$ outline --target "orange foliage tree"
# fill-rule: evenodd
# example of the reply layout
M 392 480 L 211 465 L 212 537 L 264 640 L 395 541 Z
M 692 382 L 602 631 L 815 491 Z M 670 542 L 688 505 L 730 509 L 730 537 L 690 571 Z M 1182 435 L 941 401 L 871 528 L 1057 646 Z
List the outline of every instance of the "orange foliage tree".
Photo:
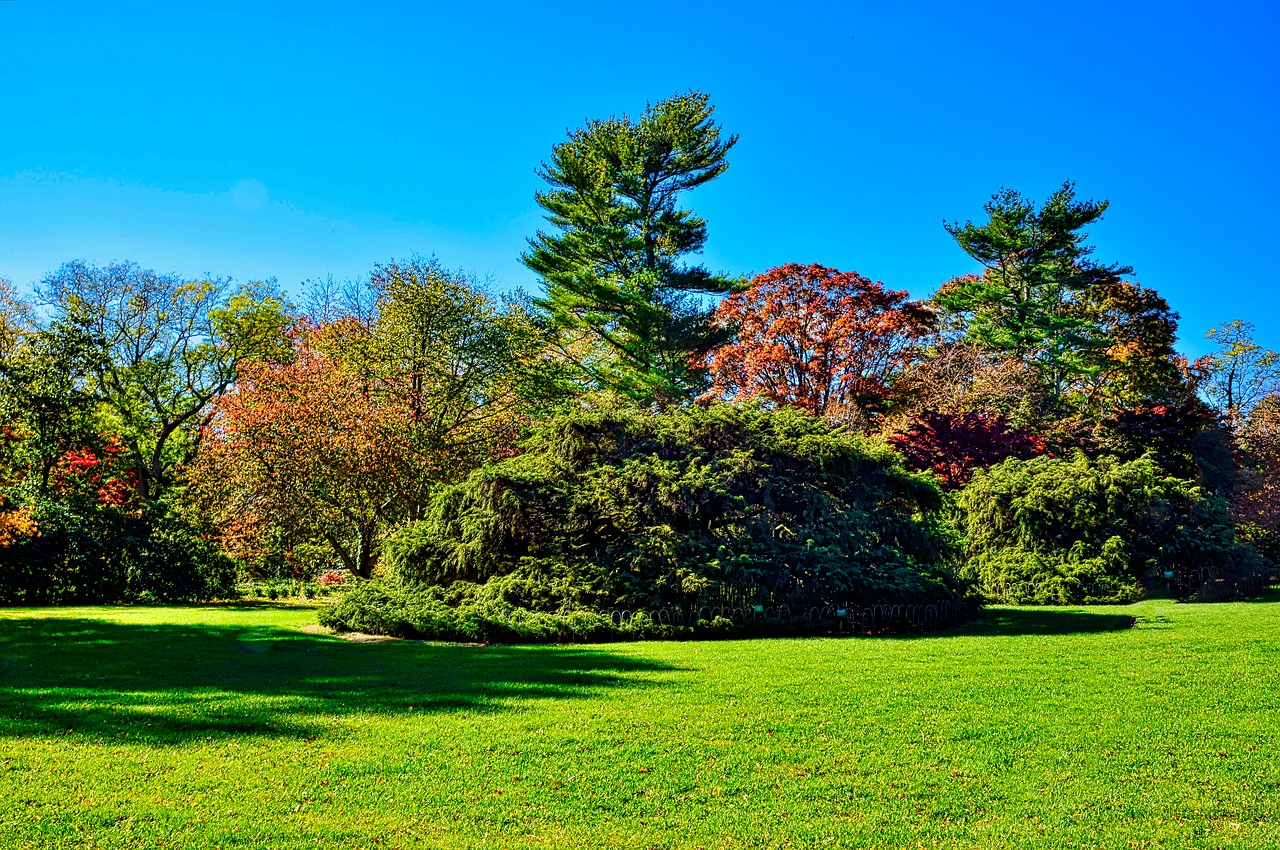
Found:
M 8 497 L 0 492 L 0 549 L 6 548 L 25 537 L 39 536 L 39 528 L 30 506 L 15 507 L 9 503 Z
M 314 292 L 312 316 L 294 331 L 295 350 L 290 361 L 247 365 L 234 391 L 219 401 L 193 474 L 229 544 L 240 557 L 292 560 L 299 544 L 329 549 L 355 576 L 367 576 L 373 570 L 382 536 L 398 523 L 421 519 L 437 486 L 459 480 L 480 464 L 511 452 L 525 422 L 535 415 L 555 385 L 555 370 L 544 363 L 545 333 L 518 304 L 498 305 L 467 277 L 445 271 L 433 259 L 378 266 L 372 275 L 337 292 Z
M 306 343 L 304 338 L 293 362 L 247 365 L 236 390 L 218 401 L 193 478 L 217 514 L 230 548 L 238 554 L 248 554 L 268 529 L 283 527 L 303 537 L 323 539 L 352 574 L 364 577 L 372 572 L 377 535 L 383 526 L 398 519 L 424 471 L 405 436 L 409 433 L 410 411 L 392 397 L 377 398 L 361 380 Z
M 738 399 L 758 398 L 776 405 L 793 405 L 819 415 L 843 414 L 875 407 L 885 398 L 891 379 L 913 355 L 915 344 L 933 326 L 932 312 L 910 299 L 905 291 L 886 290 L 883 285 L 853 272 L 843 272 L 816 264 L 807 266 L 793 263 L 774 268 L 755 278 L 747 289 L 725 298 L 714 316 L 717 324 L 736 333 L 732 342 L 713 350 L 703 361 L 713 380 L 710 395 Z

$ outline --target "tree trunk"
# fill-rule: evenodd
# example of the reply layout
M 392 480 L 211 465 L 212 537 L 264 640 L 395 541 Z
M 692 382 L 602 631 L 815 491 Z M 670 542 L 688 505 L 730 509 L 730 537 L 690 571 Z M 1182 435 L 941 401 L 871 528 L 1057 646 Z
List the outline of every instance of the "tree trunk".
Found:
M 352 575 L 362 579 L 371 577 L 373 567 L 377 561 L 373 551 L 373 539 L 377 524 L 370 522 L 357 524 L 359 537 L 355 554 L 350 552 L 331 534 L 325 533 L 323 537 L 347 569 Z
M 371 576 L 373 567 L 376 561 L 373 542 L 375 530 L 375 523 L 361 523 L 358 559 L 360 571 L 356 574 L 363 579 Z
M 339 558 L 345 567 L 354 575 L 359 576 L 358 566 L 356 562 L 336 538 L 330 534 L 326 533 L 322 536 L 329 544 L 332 550 Z

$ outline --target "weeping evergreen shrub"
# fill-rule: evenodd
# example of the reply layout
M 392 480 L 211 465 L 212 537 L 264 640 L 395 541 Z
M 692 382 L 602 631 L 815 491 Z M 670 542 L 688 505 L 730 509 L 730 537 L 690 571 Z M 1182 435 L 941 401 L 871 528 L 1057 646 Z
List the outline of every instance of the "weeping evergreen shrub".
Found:
M 1144 582 L 1158 581 L 1166 570 L 1219 569 L 1257 559 L 1248 548 L 1237 546 L 1225 499 L 1204 494 L 1192 481 L 1167 475 L 1149 454 L 1127 462 L 1107 455 L 1092 459 L 1079 452 L 1070 458 L 1039 457 L 1029 460 L 1009 459 L 976 475 L 957 497 L 959 521 L 968 546 L 965 573 L 975 579 L 987 599 L 1015 603 L 1056 604 L 1133 601 L 1142 597 Z
M 382 556 L 392 575 L 406 587 L 484 586 L 484 596 L 539 611 L 679 606 L 731 593 L 740 599 L 796 600 L 857 605 L 885 602 L 930 602 L 958 595 L 963 587 L 949 565 L 953 538 L 939 519 L 943 496 L 931 477 L 909 472 L 888 448 L 798 410 L 722 404 L 674 409 L 658 414 L 631 409 L 579 412 L 547 421 L 528 438 L 520 455 L 480 469 L 435 497 L 426 519 L 401 529 L 386 542 Z

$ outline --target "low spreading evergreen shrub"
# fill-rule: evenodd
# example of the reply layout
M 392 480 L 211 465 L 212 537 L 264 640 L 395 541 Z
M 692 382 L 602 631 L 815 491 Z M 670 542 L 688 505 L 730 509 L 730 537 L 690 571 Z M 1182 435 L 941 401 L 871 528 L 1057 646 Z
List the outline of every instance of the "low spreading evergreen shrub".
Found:
M 555 642 L 617 639 L 623 632 L 609 618 L 601 614 L 583 610 L 560 612 L 533 611 L 515 606 L 501 599 L 476 595 L 460 599 L 457 594 L 442 594 L 439 588 L 407 588 L 395 582 L 374 580 L 361 583 L 337 603 L 321 609 L 320 624 L 338 630 L 420 639 L 483 642 Z M 643 632 L 642 623 L 636 629 Z
M 494 643 L 600 642 L 626 640 L 668 640 L 774 636 L 851 634 L 851 630 L 831 610 L 818 617 L 777 613 L 735 621 L 718 614 L 666 623 L 655 611 L 628 612 L 629 617 L 582 608 L 541 611 L 515 605 L 502 598 L 502 591 L 492 583 L 479 585 L 461 581 L 447 588 L 439 586 L 408 586 L 393 579 L 376 579 L 362 582 L 336 602 L 321 608 L 319 623 L 338 632 L 356 632 L 414 639 Z

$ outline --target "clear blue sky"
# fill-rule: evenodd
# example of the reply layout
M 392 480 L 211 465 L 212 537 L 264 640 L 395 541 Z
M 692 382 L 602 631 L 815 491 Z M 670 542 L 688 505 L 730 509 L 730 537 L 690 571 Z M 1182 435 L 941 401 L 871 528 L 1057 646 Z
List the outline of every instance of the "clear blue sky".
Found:
M 1256 321 L 1261 342 L 1280 349 L 1280 295 L 1273 255 L 1279 232 L 1280 14 L 1275 3 L 626 3 L 158 2 L 0 1 L 0 275 L 29 284 L 67 259 L 131 259 L 162 270 L 250 279 L 274 276 L 291 289 L 306 278 L 359 276 L 376 262 L 423 252 L 491 277 L 499 288 L 537 286 L 517 258 L 539 223 L 534 169 L 568 128 L 692 88 L 710 93 L 724 127 L 742 136 L 726 175 L 690 198 L 711 225 L 705 262 L 729 273 L 753 272 L 792 260 L 850 268 L 921 296 L 970 265 L 941 228 L 942 219 L 980 217 L 982 202 L 1003 184 L 1040 198 L 1069 177 L 1085 196 L 1110 198 L 1113 207 L 1093 233 L 1099 259 L 1134 265 L 1137 279 L 1161 291 L 1182 315 L 1184 348 L 1201 353 L 1205 328 L 1238 316 Z

